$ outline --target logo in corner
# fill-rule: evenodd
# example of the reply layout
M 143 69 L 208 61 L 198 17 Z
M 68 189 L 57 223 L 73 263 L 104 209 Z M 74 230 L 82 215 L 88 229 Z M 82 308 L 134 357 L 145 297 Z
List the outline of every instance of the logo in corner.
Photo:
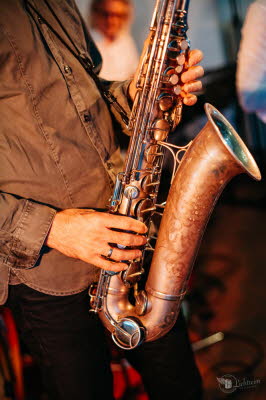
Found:
M 233 393 L 237 388 L 237 379 L 232 375 L 229 374 L 225 375 L 220 378 L 217 377 L 217 382 L 218 380 L 220 390 L 225 393 L 230 394 L 228 393 Z

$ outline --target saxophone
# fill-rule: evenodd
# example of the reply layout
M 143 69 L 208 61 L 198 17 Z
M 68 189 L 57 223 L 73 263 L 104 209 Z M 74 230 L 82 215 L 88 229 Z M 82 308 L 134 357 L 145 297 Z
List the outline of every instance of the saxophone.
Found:
M 144 341 L 153 341 L 166 334 L 174 324 L 177 318 L 183 297 L 185 296 L 193 265 L 202 236 L 212 210 L 225 185 L 237 174 L 246 173 L 258 181 L 262 178 L 256 163 L 241 139 L 223 115 L 210 104 L 204 104 L 208 121 L 196 138 L 186 146 L 180 147 L 168 143 L 167 139 L 170 132 L 174 130 L 181 120 L 182 104 L 180 77 L 185 68 L 189 47 L 187 19 L 189 0 L 157 0 L 150 28 L 149 43 L 140 68 L 137 83 L 137 91 L 128 126 L 131 138 L 123 172 L 118 174 L 112 198 L 109 207 L 109 212 L 128 216 L 139 219 L 150 228 L 154 215 L 161 214 L 162 218 L 155 248 L 149 243 L 143 251 L 142 257 L 129 263 L 128 269 L 118 274 L 110 271 L 102 270 L 96 291 L 90 290 L 92 310 L 98 313 L 103 323 L 109 330 L 115 343 L 123 349 L 133 349 Z M 157 196 L 160 183 L 165 149 L 170 151 L 174 159 L 173 178 L 166 204 L 157 204 Z M 145 260 L 150 252 L 154 253 L 144 289 L 139 288 L 145 269 Z M 153 238 L 150 232 L 149 239 Z

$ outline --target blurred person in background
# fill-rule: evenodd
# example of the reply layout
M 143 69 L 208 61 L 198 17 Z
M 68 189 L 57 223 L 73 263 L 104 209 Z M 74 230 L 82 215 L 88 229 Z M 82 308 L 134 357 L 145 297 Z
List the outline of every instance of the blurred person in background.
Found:
M 242 32 L 242 38 L 238 55 L 237 72 L 237 89 L 240 102 L 245 111 L 249 112 L 253 112 L 266 124 L 266 27 L 265 23 L 266 17 L 266 0 L 256 0 L 249 8 L 247 13 Z
M 133 76 L 138 64 L 139 55 L 134 40 L 131 35 L 130 31 L 131 23 L 133 16 L 133 6 L 130 0 L 92 0 L 89 10 L 89 14 L 88 19 L 91 35 L 95 42 L 103 58 L 103 63 L 100 77 L 109 80 L 125 80 Z

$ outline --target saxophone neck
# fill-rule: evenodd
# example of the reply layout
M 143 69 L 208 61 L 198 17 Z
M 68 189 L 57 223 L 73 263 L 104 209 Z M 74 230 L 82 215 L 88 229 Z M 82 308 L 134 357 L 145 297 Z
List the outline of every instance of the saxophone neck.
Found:
M 191 0 L 178 0 L 177 9 L 178 10 L 188 12 L 190 1 Z

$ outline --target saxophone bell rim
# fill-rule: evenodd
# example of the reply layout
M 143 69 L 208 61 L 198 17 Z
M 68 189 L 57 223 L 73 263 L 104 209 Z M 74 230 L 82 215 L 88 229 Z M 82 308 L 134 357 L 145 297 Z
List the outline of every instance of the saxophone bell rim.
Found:
M 212 125 L 224 145 L 236 161 L 243 169 L 247 173 L 253 178 L 258 181 L 262 180 L 261 179 L 261 174 L 256 162 L 247 147 L 244 142 L 233 127 L 229 122 L 214 106 L 209 103 L 205 103 L 204 108 L 209 121 Z

